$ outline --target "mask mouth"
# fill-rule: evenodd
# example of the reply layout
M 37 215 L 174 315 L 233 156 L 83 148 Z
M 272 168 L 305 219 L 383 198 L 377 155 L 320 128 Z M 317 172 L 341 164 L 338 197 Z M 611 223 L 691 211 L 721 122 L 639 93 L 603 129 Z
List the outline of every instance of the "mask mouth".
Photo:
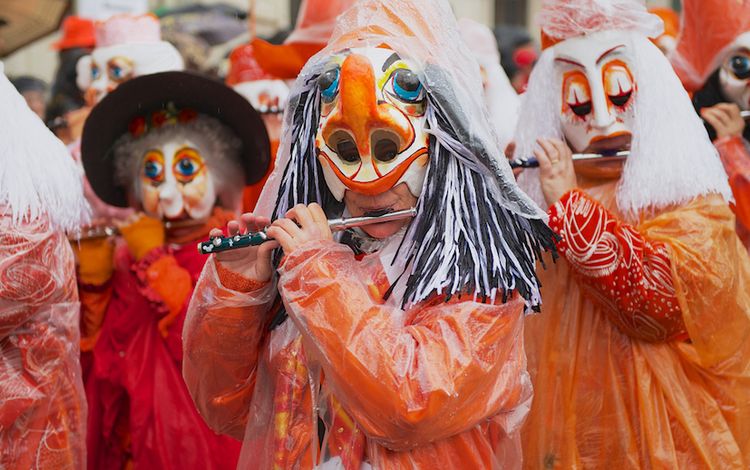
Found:
M 629 150 L 632 140 L 632 134 L 628 133 L 618 133 L 613 135 L 595 138 L 592 141 L 583 153 L 587 153 L 600 154 L 606 156 L 610 156 L 615 154 L 620 151 Z

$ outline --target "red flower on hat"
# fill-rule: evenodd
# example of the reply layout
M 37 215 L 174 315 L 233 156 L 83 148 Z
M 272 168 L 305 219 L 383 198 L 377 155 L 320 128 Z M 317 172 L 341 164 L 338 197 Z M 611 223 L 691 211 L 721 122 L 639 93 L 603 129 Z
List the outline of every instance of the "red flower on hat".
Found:
M 191 109 L 184 109 L 178 112 L 177 119 L 179 123 L 187 123 L 192 121 L 196 119 L 198 114 L 195 110 Z
M 152 127 L 157 129 L 162 127 L 168 120 L 168 116 L 166 111 L 158 111 L 153 113 L 151 117 L 151 121 Z
M 144 117 L 139 116 L 133 119 L 130 123 L 128 129 L 131 135 L 135 137 L 139 137 L 146 132 L 146 121 Z

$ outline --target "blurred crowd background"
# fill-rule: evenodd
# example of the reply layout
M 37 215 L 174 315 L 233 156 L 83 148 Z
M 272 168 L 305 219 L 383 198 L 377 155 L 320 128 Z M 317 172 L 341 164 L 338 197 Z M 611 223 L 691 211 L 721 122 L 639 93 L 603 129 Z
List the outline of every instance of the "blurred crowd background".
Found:
M 0 11 L 0 58 L 5 64 L 5 73 L 25 96 L 34 110 L 49 123 L 82 103 L 80 93 L 75 86 L 75 61 L 90 51 L 85 32 L 71 31 L 63 35 L 61 26 L 64 18 L 73 15 L 94 20 L 105 19 L 115 14 L 152 12 L 160 18 L 163 38 L 174 44 L 183 56 L 188 69 L 196 70 L 223 78 L 228 70 L 228 57 L 234 47 L 254 37 L 265 39 L 274 44 L 281 43 L 293 28 L 302 0 L 2 0 Z M 495 33 L 500 49 L 502 65 L 517 90 L 522 91 L 539 52 L 539 35 L 533 19 L 542 0 L 451 0 L 457 17 L 473 19 L 490 27 Z M 648 0 L 648 7 L 666 7 L 679 10 L 679 0 Z

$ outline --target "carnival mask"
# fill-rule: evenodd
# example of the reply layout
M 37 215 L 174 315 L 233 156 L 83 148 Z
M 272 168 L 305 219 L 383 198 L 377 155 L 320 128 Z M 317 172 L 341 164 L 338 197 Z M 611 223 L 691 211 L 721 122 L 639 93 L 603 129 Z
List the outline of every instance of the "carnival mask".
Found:
M 342 201 L 346 189 L 371 196 L 382 193 L 403 182 L 417 198 L 421 193 L 429 159 L 427 147 L 428 137 L 425 131 L 426 93 L 415 70 L 392 50 L 383 48 L 353 48 L 333 57 L 318 79 L 321 99 L 321 114 L 316 140 L 316 147 L 327 185 L 336 199 Z
M 90 60 L 89 70 L 83 72 L 89 74 L 90 78 L 90 83 L 88 88 L 85 92 L 86 101 L 88 105 L 92 106 L 99 102 L 106 95 L 122 83 L 133 78 L 135 65 L 132 58 L 124 55 L 115 55 L 107 54 L 106 51 L 95 51 Z M 99 54 L 95 52 L 104 52 Z
M 188 138 L 166 140 L 164 144 L 150 149 L 143 155 L 140 170 L 140 195 L 144 211 L 150 216 L 162 219 L 173 220 L 188 218 L 199 220 L 209 216 L 217 200 L 217 193 L 199 147 Z
M 629 148 L 634 122 L 633 106 L 637 89 L 628 54 L 628 40 L 623 34 L 615 32 L 602 32 L 570 39 L 555 45 L 555 68 L 560 71 L 561 83 L 560 106 L 562 129 L 569 144 L 575 152 L 596 153 L 609 153 Z
M 149 43 L 123 44 L 97 48 L 90 55 L 82 57 L 77 64 L 77 84 L 84 94 L 87 105 L 94 106 L 108 94 L 121 84 L 137 76 L 171 70 L 179 70 L 183 68 L 182 60 L 179 54 L 171 44 L 164 42 Z
M 726 57 L 719 72 L 719 78 L 722 91 L 725 97 L 735 103 L 743 110 L 750 110 L 750 32 L 746 32 L 738 37 L 735 41 Z

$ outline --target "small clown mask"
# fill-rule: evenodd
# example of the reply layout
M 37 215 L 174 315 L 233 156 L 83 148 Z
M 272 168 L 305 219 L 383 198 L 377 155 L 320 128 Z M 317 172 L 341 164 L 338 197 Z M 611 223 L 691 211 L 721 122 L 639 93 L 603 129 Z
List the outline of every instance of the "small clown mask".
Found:
M 634 122 L 634 103 L 637 86 L 633 75 L 627 37 L 622 33 L 607 31 L 566 40 L 554 46 L 555 58 L 555 67 L 560 73 L 561 80 L 560 97 L 560 110 L 563 133 L 574 152 L 595 153 L 609 153 L 629 148 Z
M 385 192 L 404 182 L 413 196 L 418 197 L 421 193 L 428 163 L 428 137 L 425 130 L 426 94 L 417 73 L 409 63 L 392 50 L 384 48 L 353 48 L 332 57 L 320 76 L 318 82 L 321 99 L 321 114 L 316 140 L 316 147 L 327 185 L 336 199 L 342 200 L 347 190 L 367 195 L 377 195 Z
M 190 139 L 184 137 L 164 140 L 161 144 L 147 150 L 141 159 L 141 169 L 139 177 L 140 197 L 144 211 L 150 216 L 166 220 L 193 219 L 198 220 L 206 218 L 210 215 L 216 202 L 217 196 L 213 181 L 209 176 L 209 170 L 203 158 L 200 146 Z
M 743 110 L 750 110 L 750 32 L 746 32 L 738 37 L 730 48 L 729 52 L 720 69 L 719 74 L 720 86 L 725 97 L 735 103 Z
M 133 119 L 129 126 L 129 132 L 115 144 L 116 179 L 121 184 L 130 188 L 131 205 L 142 210 L 151 217 L 170 221 L 187 220 L 203 220 L 210 216 L 217 205 L 234 210 L 238 204 L 244 180 L 244 170 L 240 162 L 241 143 L 231 130 L 212 117 L 197 113 L 190 109 L 178 109 L 170 102 L 165 109 Z
M 90 82 L 88 87 L 85 92 L 86 101 L 89 106 L 93 106 L 109 93 L 122 83 L 133 78 L 135 71 L 135 64 L 133 58 L 125 54 L 125 50 L 121 55 L 108 54 L 107 51 L 95 51 L 88 65 L 88 70 L 84 70 L 83 73 L 88 73 Z

